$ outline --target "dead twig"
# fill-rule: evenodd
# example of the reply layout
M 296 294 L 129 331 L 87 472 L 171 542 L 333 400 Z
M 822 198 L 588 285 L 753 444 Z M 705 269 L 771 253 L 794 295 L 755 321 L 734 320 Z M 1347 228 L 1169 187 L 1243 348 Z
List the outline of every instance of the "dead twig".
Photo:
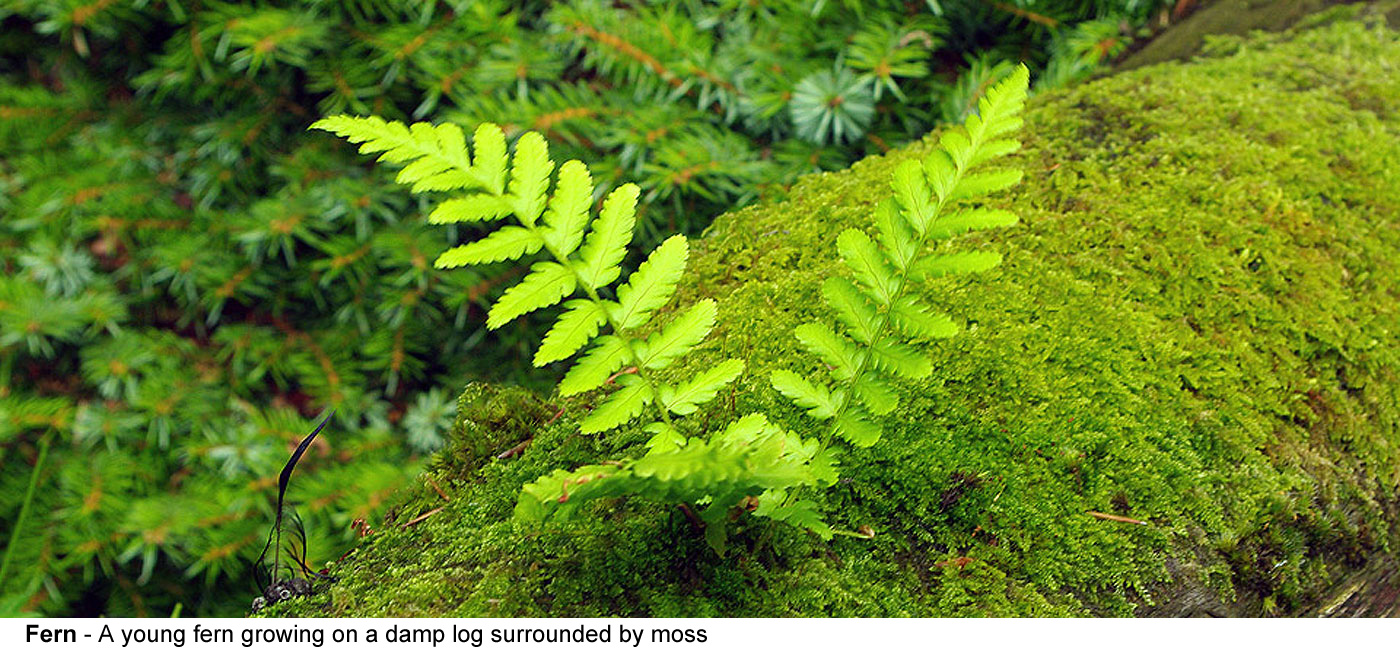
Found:
M 1059 26 L 1059 21 L 1054 18 L 1041 14 L 1020 8 L 1010 4 L 993 0 L 988 3 L 998 9 L 1050 28 L 1054 28 Z
M 1141 525 L 1147 525 L 1147 522 L 1122 516 L 1115 515 L 1094 511 L 1087 511 L 1087 514 L 1099 519 L 1123 523 L 1127 523 Z
M 521 442 L 518 444 L 497 455 L 495 459 L 506 459 L 520 454 L 526 449 L 532 440 L 532 438 Z
M 631 366 L 620 370 L 614 373 L 605 380 L 604 385 L 612 385 L 616 379 L 624 375 L 635 374 L 640 371 L 636 366 Z
M 430 476 L 426 481 L 441 498 L 445 501 L 451 501 L 450 497 L 445 492 Z
M 403 524 L 400 528 L 406 528 L 420 523 L 435 514 L 443 510 L 442 505 L 429 511 Z

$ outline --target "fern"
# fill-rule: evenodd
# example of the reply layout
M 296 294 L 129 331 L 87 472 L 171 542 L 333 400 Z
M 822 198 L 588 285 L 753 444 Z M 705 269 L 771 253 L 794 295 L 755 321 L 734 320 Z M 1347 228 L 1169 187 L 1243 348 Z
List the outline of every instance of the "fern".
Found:
M 828 441 L 834 435 L 859 448 L 877 443 L 882 432 L 873 419 L 893 411 L 899 404 L 893 381 L 924 379 L 932 370 L 930 359 L 909 342 L 953 336 L 958 330 L 951 317 L 934 312 L 908 289 L 911 281 L 988 270 L 1001 262 L 999 254 L 982 251 L 939 254 L 926 253 L 927 244 L 973 230 L 1009 226 L 1018 221 L 1010 212 L 960 205 L 1017 184 L 1022 176 L 1019 170 L 980 171 L 985 163 L 1018 150 L 1020 143 L 1010 135 L 1019 128 L 1028 84 L 1028 70 L 1022 65 L 985 94 L 963 126 L 945 131 L 936 150 L 921 162 L 907 161 L 897 168 L 892 178 L 893 197 L 881 203 L 876 214 L 877 240 L 856 229 L 846 230 L 837 239 L 838 250 L 853 279 L 830 277 L 822 286 L 823 298 L 844 328 L 843 334 L 820 322 L 804 323 L 793 332 L 802 346 L 829 366 L 832 383 L 810 380 L 790 370 L 777 370 L 770 376 L 773 387 L 818 420 L 832 422 Z
M 720 555 L 725 551 L 729 511 L 743 501 L 771 490 L 783 493 L 808 485 L 833 483 L 836 473 L 820 446 L 779 429 L 758 414 L 741 418 L 711 440 L 685 437 L 671 417 L 690 415 L 743 373 L 743 361 L 729 358 L 673 385 L 656 380 L 652 373 L 669 367 L 699 344 L 714 327 L 718 308 L 713 300 L 701 300 L 657 328 L 653 316 L 671 301 L 689 258 L 688 240 L 680 234 L 667 239 L 621 284 L 622 264 L 636 224 L 637 185 L 622 184 L 607 195 L 596 218 L 590 219 L 593 187 L 588 168 L 576 160 L 560 166 L 550 195 L 550 178 L 555 169 L 544 139 L 533 131 L 521 135 L 508 165 L 504 133 L 494 125 L 481 125 L 474 134 L 475 153 L 468 150 L 462 131 L 454 125 L 403 124 L 380 119 L 340 116 L 323 119 L 312 126 L 341 135 L 383 161 L 405 165 L 396 178 L 416 191 L 467 191 L 440 203 L 428 217 L 433 223 L 490 222 L 513 216 L 515 224 L 501 226 L 480 239 L 448 250 L 437 259 L 439 269 L 520 259 L 544 250 L 551 259 L 534 262 L 527 277 L 505 291 L 488 311 L 487 327 L 496 329 L 526 314 L 563 303 L 563 308 L 533 357 L 536 367 L 582 354 L 558 384 L 561 397 L 615 386 L 578 425 L 583 433 L 601 433 L 630 423 L 652 406 L 659 418 L 644 427 L 651 435 L 647 453 L 638 459 L 553 472 L 523 487 L 516 510 L 518 520 L 539 521 L 574 513 L 581 504 L 595 498 L 635 494 L 666 503 L 707 505 L 699 516 L 707 543 Z M 798 525 L 830 538 L 831 531 L 807 502 L 765 508 L 761 515 Z
M 593 185 L 586 165 L 571 160 L 556 170 L 543 137 L 531 131 L 521 135 L 508 164 L 504 132 L 490 123 L 477 128 L 470 152 L 460 129 L 452 125 L 404 124 L 374 118 L 332 117 L 313 124 L 360 144 L 362 153 L 380 153 L 380 160 L 404 165 L 396 179 L 418 191 L 466 191 L 439 204 L 429 217 L 435 223 L 513 221 L 477 240 L 445 251 L 435 263 L 440 269 L 521 259 L 543 251 L 549 259 L 534 262 L 527 277 L 505 291 L 489 310 L 486 325 L 493 330 L 529 313 L 563 303 L 564 307 L 533 357 L 536 367 L 581 355 L 560 381 L 559 393 L 564 396 L 615 386 L 578 425 L 583 433 L 599 433 L 625 425 L 652 407 L 660 417 L 644 427 L 652 436 L 642 458 L 556 471 L 524 486 L 514 512 L 518 520 L 538 522 L 571 515 L 590 500 L 632 494 L 667 503 L 707 505 L 699 516 L 709 546 L 723 555 L 730 511 L 747 499 L 757 515 L 809 529 L 825 539 L 833 534 L 812 502 L 796 498 L 802 487 L 835 483 L 835 470 L 826 451 L 833 434 L 858 447 L 873 445 L 882 433 L 872 418 L 892 412 L 899 403 L 893 380 L 917 380 L 931 373 L 931 361 L 907 340 L 951 336 L 957 329 L 950 317 L 932 312 L 906 289 L 912 280 L 985 270 L 1000 262 L 998 255 L 978 252 L 933 256 L 923 251 L 930 241 L 1016 222 L 1010 213 L 972 207 L 946 216 L 945 208 L 1018 183 L 1019 171 L 971 171 L 1020 146 L 1004 136 L 1018 127 L 1029 73 L 1022 68 L 986 94 L 964 128 L 945 133 L 940 148 L 921 163 L 904 163 L 893 176 L 894 195 L 877 211 L 878 241 L 855 229 L 841 233 L 836 244 L 852 278 L 830 278 L 821 292 L 843 326 L 841 333 L 824 323 L 806 323 L 794 331 L 802 345 L 829 365 L 834 383 L 813 382 L 787 369 L 772 373 L 772 385 L 818 420 L 831 420 L 831 434 L 819 441 L 805 441 L 769 423 L 762 415 L 745 416 L 711 439 L 689 438 L 676 427 L 671 415 L 690 415 L 743 372 L 743 362 L 729 358 L 674 385 L 657 381 L 651 373 L 671 366 L 709 335 L 718 313 L 714 301 L 702 300 L 658 327 L 652 316 L 671 301 L 690 251 L 684 235 L 669 237 L 622 283 L 621 265 L 636 225 L 637 185 L 624 184 L 608 193 L 596 218 L 589 218 Z
M 596 218 L 589 218 L 594 186 L 587 166 L 573 159 L 555 169 L 545 139 L 534 131 L 522 134 L 508 162 L 505 134 L 496 125 L 484 124 L 475 131 L 471 152 L 461 129 L 455 125 L 405 124 L 369 117 L 334 116 L 313 124 L 359 144 L 361 153 L 378 153 L 380 161 L 404 165 L 395 179 L 417 191 L 467 191 L 440 203 L 428 217 L 432 223 L 493 222 L 512 216 L 516 224 L 501 226 L 479 240 L 446 250 L 435 262 L 438 269 L 516 260 L 544 251 L 550 259 L 535 262 L 523 280 L 506 290 L 488 311 L 487 327 L 497 329 L 521 316 L 565 302 L 564 308 L 533 357 L 537 367 L 584 353 L 566 372 L 559 389 L 566 396 L 617 385 L 579 425 L 583 433 L 599 433 L 627 424 L 652 405 L 662 423 L 670 425 L 672 415 L 687 415 L 738 376 L 743 364 L 735 360 L 721 361 L 714 369 L 677 386 L 658 382 L 651 373 L 668 367 L 704 339 L 714 326 L 716 308 L 713 301 L 701 301 L 644 339 L 636 333 L 652 328 L 655 313 L 670 302 L 688 260 L 689 246 L 686 237 L 676 234 L 659 245 L 626 281 L 613 289 L 635 227 L 639 187 L 628 183 L 609 192 Z

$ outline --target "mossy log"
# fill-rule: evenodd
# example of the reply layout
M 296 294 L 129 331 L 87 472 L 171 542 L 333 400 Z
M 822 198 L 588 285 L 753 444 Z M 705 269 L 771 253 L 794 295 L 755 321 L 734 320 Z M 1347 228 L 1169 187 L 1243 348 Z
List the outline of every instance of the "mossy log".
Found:
M 1215 42 L 1206 58 L 1140 69 L 1032 99 L 1016 165 L 1027 180 L 996 204 L 1022 216 L 1018 227 L 956 240 L 951 248 L 999 250 L 1006 261 L 991 273 L 930 281 L 919 289 L 964 326 L 959 336 L 929 345 L 936 373 L 906 391 L 878 446 L 842 453 L 841 483 L 816 496 L 835 527 L 874 529 L 873 540 L 838 537 L 827 544 L 799 530 L 739 516 L 728 556 L 716 557 L 681 512 L 639 499 L 599 501 L 577 521 L 532 528 L 510 519 L 520 485 L 552 470 L 637 454 L 646 434 L 625 429 L 596 438 L 577 434 L 577 420 L 595 396 L 566 400 L 509 387 L 471 386 L 464 395 L 450 446 L 355 551 L 335 566 L 318 595 L 273 607 L 273 614 L 383 616 L 823 616 L 1384 614 L 1394 612 L 1400 437 L 1400 173 L 1400 40 L 1383 26 L 1343 21 L 1302 31 Z M 898 162 L 927 152 L 927 140 L 840 172 L 805 178 L 785 198 L 723 216 L 698 240 L 679 303 L 712 296 L 720 305 L 720 325 L 690 367 L 737 356 L 749 366 L 740 384 L 689 420 L 710 431 L 745 413 L 761 412 L 789 429 L 806 432 L 810 422 L 767 385 L 771 369 L 822 372 L 794 343 L 793 326 L 825 315 L 817 287 L 838 269 L 835 235 L 847 227 L 866 228 Z
M 1258 30 L 1275 32 L 1309 24 L 1328 12 L 1323 11 L 1343 4 L 1342 14 L 1364 13 L 1384 18 L 1392 28 L 1400 27 L 1400 3 L 1396 0 L 1202 0 L 1203 7 L 1190 13 L 1189 17 L 1148 41 L 1114 66 L 1117 72 L 1174 60 L 1184 61 L 1199 53 L 1210 38 L 1226 35 L 1242 36 Z

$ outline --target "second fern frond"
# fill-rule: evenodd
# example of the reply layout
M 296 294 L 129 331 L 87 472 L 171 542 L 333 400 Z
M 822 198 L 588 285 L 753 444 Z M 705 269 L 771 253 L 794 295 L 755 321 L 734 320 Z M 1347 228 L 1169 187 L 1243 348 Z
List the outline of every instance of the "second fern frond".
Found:
M 822 286 L 822 296 L 843 327 L 843 334 L 822 322 L 810 322 L 797 327 L 794 333 L 801 345 L 830 367 L 831 382 L 811 381 L 788 369 L 773 372 L 771 384 L 816 419 L 831 422 L 831 433 L 858 447 L 872 446 L 882 434 L 874 418 L 892 412 L 899 403 L 893 381 L 923 379 L 933 370 L 930 361 L 910 341 L 950 337 L 958 331 L 950 316 L 934 312 L 908 289 L 911 282 L 940 276 L 984 271 L 1000 264 L 1001 255 L 986 250 L 934 255 L 925 250 L 928 243 L 974 230 L 1010 226 L 1018 221 L 1012 212 L 959 205 L 1017 184 L 1022 174 L 1017 170 L 976 171 L 990 161 L 1018 150 L 1020 142 L 1009 136 L 1019 128 L 1028 85 L 1028 70 L 1023 66 L 988 91 L 964 126 L 945 131 L 938 147 L 921 162 L 907 161 L 897 168 L 892 181 L 894 196 L 880 204 L 876 214 L 877 239 L 853 228 L 842 232 L 837 241 L 840 256 L 853 278 L 831 277 Z

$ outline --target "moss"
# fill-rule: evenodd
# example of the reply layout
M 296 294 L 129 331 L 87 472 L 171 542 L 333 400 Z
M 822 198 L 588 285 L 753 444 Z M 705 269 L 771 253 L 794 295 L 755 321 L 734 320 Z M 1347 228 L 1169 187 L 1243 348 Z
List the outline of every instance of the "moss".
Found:
M 636 453 L 643 435 L 633 430 L 592 438 L 575 434 L 584 401 L 548 403 L 513 390 L 470 389 L 449 451 L 377 532 L 332 571 L 338 583 L 273 612 L 301 615 L 614 615 L 873 616 L 1296 613 L 1322 603 L 1329 585 L 1395 549 L 1400 341 L 1398 261 L 1400 116 L 1384 108 L 1400 102 L 1400 46 L 1393 32 L 1351 21 L 1217 49 L 1217 58 L 1145 68 L 1033 100 L 1017 165 L 1027 181 L 999 203 L 1023 216 L 1018 228 L 952 242 L 957 249 L 988 248 L 1004 252 L 1006 263 L 989 274 L 931 282 L 922 290 L 964 324 L 963 334 L 931 346 L 935 377 L 908 390 L 877 446 L 845 454 L 842 482 L 818 497 L 835 526 L 876 530 L 873 541 L 840 537 L 827 544 L 793 529 L 740 520 L 732 555 L 718 559 L 677 512 L 636 499 L 600 502 L 580 521 L 531 530 L 509 520 L 519 485 L 549 470 Z M 817 295 L 819 280 L 837 271 L 833 239 L 846 226 L 867 227 L 896 162 L 926 152 L 928 141 L 837 173 L 806 178 L 784 200 L 722 216 L 698 243 L 681 304 L 705 295 L 720 299 L 721 324 L 693 364 L 736 355 L 750 366 L 741 386 L 691 421 L 711 430 L 742 413 L 760 411 L 795 431 L 811 425 L 766 385 L 770 369 L 818 370 L 792 343 L 791 328 L 823 314 Z M 1093 517 L 1089 510 L 1141 520 L 1141 526 Z M 494 458 L 529 437 L 529 447 L 517 456 Z

